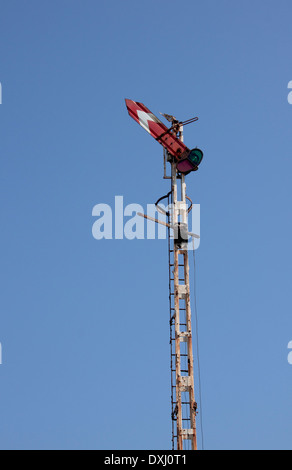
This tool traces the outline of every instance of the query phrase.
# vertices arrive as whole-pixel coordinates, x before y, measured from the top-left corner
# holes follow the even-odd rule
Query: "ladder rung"
[[[190,402],[186,402],[182,401],[181,404],[187,405],[186,404],[190,405]],[[173,405],[177,403],[177,401],[173,401],[172,403]]]
[[[190,405],[190,402],[186,402],[182,401],[181,404],[186,405]],[[173,401],[172,403],[173,405],[177,403],[177,401]]]
[[[188,354],[180,354],[180,357],[188,357]],[[172,355],[171,353],[171,356],[175,356],[177,355],[173,353]]]
[[[171,338],[170,337],[171,341],[175,341],[177,339],[172,337]],[[181,353],[180,356],[183,356]],[[186,342],[188,341],[183,341]],[[184,355],[187,356],[189,355]],[[178,339],[179,339],[179,338],[178,337]]]

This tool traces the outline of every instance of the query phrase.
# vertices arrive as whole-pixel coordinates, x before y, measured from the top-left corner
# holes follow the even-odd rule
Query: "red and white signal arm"
[[[198,169],[198,164],[202,161],[203,153],[198,149],[191,150],[170,131],[144,104],[127,99],[125,101],[130,116],[136,121],[153,137],[173,156],[174,156],[177,162],[177,168],[180,172],[187,173]],[[198,160],[198,152],[201,152],[199,163]],[[197,151],[195,156],[194,151]]]

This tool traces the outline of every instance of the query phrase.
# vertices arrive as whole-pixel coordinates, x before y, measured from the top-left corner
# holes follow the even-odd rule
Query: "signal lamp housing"
[[[178,162],[177,167],[178,171],[179,171],[186,174],[192,171],[194,171],[198,170],[198,167],[202,161],[203,157],[203,151],[198,148],[194,148],[196,149],[192,149],[186,158]]]

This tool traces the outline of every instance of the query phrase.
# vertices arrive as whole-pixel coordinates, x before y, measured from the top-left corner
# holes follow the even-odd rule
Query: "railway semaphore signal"
[[[172,127],[167,128],[144,104],[127,99],[125,101],[130,116],[137,122],[175,158],[177,169],[180,173],[187,174],[192,171],[196,171],[203,158],[203,151],[197,148],[190,150],[177,136],[181,127],[182,126],[197,121],[197,117],[181,122],[177,120],[173,116],[165,114],[163,116],[172,123]]]
[[[189,124],[198,120],[197,117],[184,121],[178,121],[173,115],[163,114],[164,118],[172,124],[168,129],[146,106],[141,103],[126,99],[126,105],[130,116],[136,121],[156,140],[164,147],[164,179],[171,179],[171,189],[168,194],[158,199],[156,203],[157,210],[167,216],[167,223],[139,213],[137,214],[168,227],[168,248],[170,335],[171,398],[172,440],[172,449],[183,450],[197,450],[196,418],[198,407],[195,397],[191,314],[189,268],[188,253],[189,239],[199,238],[199,236],[188,231],[188,215],[192,207],[192,202],[186,194],[185,176],[193,171],[197,171],[203,157],[203,152],[197,148],[190,150],[183,142],[183,125]],[[171,176],[166,176],[166,160],[171,164]],[[164,210],[159,204],[165,198],[168,203],[168,211]],[[178,181],[180,181],[180,200],[179,197],[179,188]],[[188,200],[191,205],[186,205]]]

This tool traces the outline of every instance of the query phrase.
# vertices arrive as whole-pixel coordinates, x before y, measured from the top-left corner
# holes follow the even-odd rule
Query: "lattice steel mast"
[[[188,214],[192,206],[188,207],[187,202],[186,188],[185,175],[198,169],[203,157],[203,152],[197,148],[191,150],[183,144],[183,124],[194,122],[199,118],[193,118],[183,122],[179,121],[171,115],[164,114],[165,118],[173,124],[169,129],[141,103],[126,99],[126,105],[130,116],[137,122],[164,147],[164,178],[171,180],[171,191],[165,196],[159,199],[156,204],[157,208],[160,212],[159,203],[162,199],[168,198],[168,211],[161,210],[168,218],[168,224],[143,214],[138,214],[144,217],[167,226],[168,230],[169,265],[169,289],[171,364],[171,406],[172,428],[172,449],[185,450],[189,448],[197,451],[197,440],[196,423],[197,405],[195,398],[193,356],[190,295],[188,247],[189,236],[198,237],[188,231]],[[171,177],[166,176],[166,161],[171,163]]]
[[[197,449],[196,417],[197,405],[195,400],[191,316],[190,293],[188,247],[188,214],[185,175],[177,172],[176,163],[171,160],[171,190],[169,197],[171,210],[169,216],[169,224],[175,228],[173,237],[170,229],[168,229],[169,265],[170,333],[171,355],[171,395],[172,437],[172,448],[182,450],[190,446],[193,451]],[[180,125],[178,135],[183,141],[183,129]],[[178,182],[180,182],[180,201],[178,195]]]

